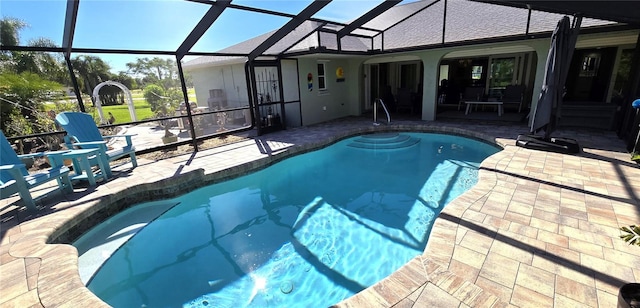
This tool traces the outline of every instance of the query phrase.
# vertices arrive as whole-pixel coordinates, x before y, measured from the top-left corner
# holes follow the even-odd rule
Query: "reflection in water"
[[[115,253],[96,274],[87,287],[113,307],[192,306],[236,307],[245,306],[329,306],[373,284],[393,272],[424,249],[432,223],[444,205],[474,184],[479,162],[498,150],[482,143],[451,136],[414,134],[422,139],[420,143],[404,149],[374,150],[346,147],[347,140],[319,151],[297,156],[247,176],[199,189],[176,199],[181,203],[147,226]]]

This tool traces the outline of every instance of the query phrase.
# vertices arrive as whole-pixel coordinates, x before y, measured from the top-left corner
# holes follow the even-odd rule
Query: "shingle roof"
[[[420,10],[436,1],[432,0],[424,0],[422,1],[418,1],[405,4],[398,5],[390,9],[379,15],[363,25],[363,27],[367,28],[371,28],[380,30],[384,30],[388,28],[419,10]]]
[[[393,7],[364,24],[363,27],[384,30],[383,35],[374,36],[374,49],[381,49],[384,40],[384,50],[389,50],[409,47],[430,45],[442,43],[442,36],[444,13],[444,1],[423,0]],[[447,0],[445,43],[518,35],[526,34],[528,10],[524,9],[465,0]],[[306,21],[265,52],[265,55],[281,53],[292,45],[300,41],[286,52],[305,51],[318,46],[317,34],[312,35],[301,41],[300,40],[320,26],[318,22]],[[552,32],[563,15],[532,10],[529,34]],[[272,31],[218,51],[220,53],[248,54],[276,31]],[[341,41],[341,50],[356,51],[366,51],[371,49],[370,40],[352,36],[344,36]],[[185,69],[215,63],[220,64],[228,62],[230,57],[216,57],[208,56],[195,59],[184,64]],[[336,33],[320,32],[320,44],[330,50],[338,50]],[[582,28],[612,24],[613,22],[584,18],[582,24]],[[353,34],[362,34],[373,35],[374,31],[356,30]]]
[[[309,50],[309,48],[317,46],[317,40],[315,36],[311,36],[305,39],[306,36],[322,25],[321,23],[312,21],[306,21],[288,34],[282,39],[265,51],[264,55],[276,55],[284,51],[290,47],[289,51],[294,51]],[[218,53],[241,54],[248,54],[275,33],[278,30],[274,30],[223,49],[218,51]],[[211,56],[203,56],[186,62],[183,66],[186,70],[198,67],[209,65],[217,65],[226,64],[230,61],[235,62],[240,62],[247,59],[246,57]]]
[[[231,56],[201,56],[191,60],[187,61],[183,64],[183,68],[188,71],[196,68],[205,67],[213,65],[222,65],[236,63],[241,63],[246,61],[247,57]]]
[[[526,34],[528,10],[523,9],[464,0],[447,0],[445,43],[466,41]],[[444,9],[444,2],[441,1],[388,29],[384,33],[384,49],[390,49],[437,44],[442,43],[442,36]],[[554,31],[558,22],[563,15],[536,11],[532,11],[532,16],[529,28],[529,34]],[[590,19],[583,19],[582,28],[611,24],[612,22]],[[398,6],[398,12],[388,11],[397,20],[401,10],[405,13],[403,6]],[[384,14],[377,18],[384,18]]]

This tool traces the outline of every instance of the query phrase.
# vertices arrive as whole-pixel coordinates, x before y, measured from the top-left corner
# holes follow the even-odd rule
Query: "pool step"
[[[378,133],[374,134],[364,135],[356,139],[348,145],[352,147],[358,148],[369,149],[397,149],[410,147],[418,143],[419,143],[420,139],[409,136],[410,135],[395,133]]]

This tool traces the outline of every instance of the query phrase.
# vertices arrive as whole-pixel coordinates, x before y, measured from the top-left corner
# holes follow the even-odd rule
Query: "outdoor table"
[[[468,115],[470,112],[472,104],[473,105],[493,105],[497,106],[498,116],[501,116],[503,113],[503,102],[501,101],[465,101],[466,105],[467,105],[466,108],[465,115]]]
[[[90,186],[96,186],[96,179],[106,179],[105,167],[103,165],[103,160],[98,157],[100,154],[100,149],[76,149],[66,151],[52,155],[49,155],[51,164],[55,167],[63,165],[63,161],[66,159],[71,159],[73,166],[73,175],[69,174],[69,178],[72,180],[87,180]],[[98,166],[100,170],[96,173],[93,173],[92,166]]]

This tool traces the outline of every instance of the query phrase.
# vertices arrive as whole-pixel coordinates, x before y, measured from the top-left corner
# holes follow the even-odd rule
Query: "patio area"
[[[78,273],[77,250],[73,246],[47,243],[71,241],[83,230],[99,221],[96,217],[109,215],[130,204],[162,197],[171,197],[208,182],[241,175],[289,156],[320,147],[351,135],[384,130],[420,131],[454,133],[486,140],[500,145],[505,149],[482,162],[478,185],[448,204],[437,219],[424,252],[387,278],[337,305],[345,307],[616,307],[619,286],[627,282],[640,281],[640,247],[629,246],[619,238],[619,227],[640,223],[640,167],[631,161],[623,143],[613,132],[560,128],[553,136],[578,139],[584,153],[570,155],[530,150],[514,146],[517,135],[528,131],[524,123],[459,120],[454,119],[434,121],[393,120],[390,126],[373,126],[369,118],[346,118],[317,125],[281,131],[213,149],[156,161],[138,158],[138,168],[130,169],[130,163],[116,168],[115,177],[94,187],[76,187],[73,195],[54,194],[44,199],[38,212],[29,213],[10,204],[16,197],[0,201],[0,307],[95,307],[108,306],[83,286]]]

